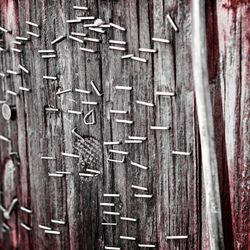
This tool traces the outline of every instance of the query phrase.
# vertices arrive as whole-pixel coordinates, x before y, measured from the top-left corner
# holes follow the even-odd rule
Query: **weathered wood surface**
[[[250,27],[250,6],[249,1],[218,1],[217,6],[218,43],[219,59],[217,78],[215,82],[214,91],[215,122],[217,125],[217,142],[218,158],[221,163],[221,190],[224,208],[223,208],[227,229],[232,222],[232,238],[236,249],[246,249],[250,247],[249,228],[249,171],[250,161],[249,154],[250,150],[249,145],[250,139],[249,135],[250,99],[250,78],[249,71],[250,67],[249,63],[250,45],[249,41]],[[231,212],[228,204],[231,203]],[[230,219],[230,211],[231,213],[231,222]]]
[[[209,249],[202,178],[199,139],[192,79],[191,38],[192,25],[190,1],[134,1],[130,0],[108,1],[16,1],[6,0],[0,2],[0,25],[13,30],[12,34],[1,34],[7,49],[17,35],[25,35],[28,28],[24,21],[28,20],[41,24],[40,39],[33,37],[23,47],[23,52],[21,56],[13,52],[0,54],[1,58],[0,71],[15,70],[20,62],[30,70],[30,75],[24,74],[1,79],[1,92],[0,99],[17,106],[17,120],[6,122],[1,117],[0,134],[12,139],[12,150],[6,142],[0,141],[1,163],[1,203],[7,208],[13,197],[18,197],[19,205],[7,222],[1,215],[1,221],[11,226],[11,231],[0,234],[0,249],[102,249],[106,246],[119,246],[123,249],[137,249],[138,243],[155,243],[158,249]],[[248,196],[247,187],[249,159],[249,22],[250,15],[248,1],[212,1],[207,4],[210,85],[214,109],[217,153],[220,177],[225,243],[226,249],[248,249]],[[147,141],[142,144],[120,145],[113,148],[130,152],[125,164],[107,162],[109,147],[102,147],[101,163],[97,165],[102,175],[91,179],[78,177],[78,173],[83,171],[82,160],[62,157],[60,152],[81,153],[79,140],[70,132],[75,127],[80,135],[95,137],[101,145],[106,141],[124,140],[128,135],[147,136]],[[60,35],[68,35],[72,31],[83,32],[83,24],[67,24],[66,19],[74,19],[76,14],[81,15],[81,11],[73,11],[73,5],[89,6],[89,14],[120,25],[127,28],[126,33],[111,28],[103,35],[89,31],[90,36],[103,39],[101,44],[87,43],[88,47],[99,50],[99,54],[91,54],[80,51],[78,43],[67,38],[56,45],[51,46],[50,42]],[[130,60],[120,60],[123,52],[108,50],[108,39],[127,40],[128,53],[139,55],[138,47],[155,48],[159,51],[155,55],[140,53],[141,57],[149,59],[147,64]],[[137,222],[125,222],[102,214],[104,210],[111,210],[99,206],[99,202],[110,202],[112,198],[103,197],[103,193],[119,193],[121,198],[114,198],[115,210],[125,216],[137,218]],[[67,113],[68,109],[81,110],[85,114],[93,108],[80,104],[82,100],[98,101],[99,105],[95,109],[97,116],[96,125],[85,126],[82,116]],[[145,186],[154,198],[147,200],[134,198],[131,184]],[[56,96],[57,87],[88,89],[93,91],[90,97],[74,92]],[[43,60],[36,50],[54,48],[57,52],[57,59]],[[61,232],[60,236],[44,234],[44,230],[37,228],[39,224],[48,225]],[[30,93],[22,92],[17,98],[6,94],[6,90],[18,91],[19,85],[33,89]],[[48,177],[48,172],[71,171],[72,175],[61,178]],[[155,97],[156,90],[177,92],[175,97]],[[171,27],[166,17],[169,12],[180,29],[177,34]],[[170,131],[150,131],[150,125],[171,126]],[[172,150],[193,151],[191,156],[172,156]],[[129,110],[126,116],[109,114],[111,108]],[[103,93],[103,97],[98,97],[90,86],[93,79]],[[134,121],[133,125],[117,124],[114,119],[123,117]],[[167,235],[189,235],[187,240],[166,240]],[[153,43],[151,37],[168,38],[171,44]],[[149,170],[138,169],[130,164],[130,160],[149,166]],[[146,107],[136,104],[136,100],[154,102],[156,107]],[[131,93],[115,89],[116,85],[133,86]],[[43,75],[57,75],[59,80],[55,82],[43,80]],[[20,205],[33,209],[33,214],[29,215],[19,210]],[[48,105],[61,109],[58,113],[44,112]],[[120,235],[136,236],[136,241],[119,240]],[[41,155],[55,156],[57,161],[41,161]],[[102,227],[101,222],[117,222],[117,227]],[[64,220],[67,225],[52,225],[51,219]],[[33,228],[29,232],[20,227],[21,221]],[[9,151],[18,152],[21,161],[14,156],[9,156]]]
[[[217,157],[216,154],[216,150],[214,126],[211,97],[210,92],[209,77],[208,60],[206,16],[206,5],[204,0],[192,0],[192,57],[193,79],[194,85],[197,114],[199,129],[202,160],[202,169],[204,184],[206,211],[206,219],[208,231],[210,248],[216,250],[225,250],[224,246],[223,227],[221,205],[219,181]]]

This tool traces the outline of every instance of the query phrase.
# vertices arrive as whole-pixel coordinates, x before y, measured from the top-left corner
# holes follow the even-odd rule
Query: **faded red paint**
[[[223,210],[224,215],[231,210],[232,226],[233,233],[234,249],[239,250],[248,250],[250,245],[249,228],[248,220],[249,216],[249,193],[247,189],[247,181],[250,177],[247,173],[247,169],[250,165],[250,161],[247,157],[247,148],[249,144],[247,140],[249,131],[247,133],[247,122],[250,116],[249,109],[250,66],[249,62],[250,48],[249,38],[250,36],[250,1],[243,0],[241,1],[224,1],[217,3],[218,19],[218,30],[221,67],[224,73],[220,72],[220,78],[217,84],[223,85],[224,93],[220,93],[221,89],[216,86],[216,92],[217,100],[221,99],[225,109],[221,115],[225,121],[226,127],[228,126],[226,123],[230,123],[230,126],[234,129],[228,131],[222,127],[217,126],[217,128],[223,130],[221,137],[230,138],[230,146],[231,152],[225,152],[221,162],[228,171],[220,173],[224,185],[226,184],[225,180],[228,179],[228,188],[222,188],[222,191],[227,192],[230,202]],[[223,147],[219,150],[227,149],[227,145],[218,142],[217,145]],[[218,124],[218,118],[214,120]],[[225,194],[222,194],[222,198],[225,198]],[[228,200],[222,200],[224,204]],[[215,104],[218,110],[218,103]],[[227,116],[230,111],[231,116]],[[221,139],[217,138],[217,141]]]
[[[238,104],[239,109],[238,130],[238,144],[239,144],[237,152],[238,166],[238,170],[235,174],[235,179],[237,182],[234,181],[236,191],[236,203],[238,206],[235,210],[235,230],[236,246],[238,246],[238,249],[249,249],[250,244],[249,209],[249,199],[248,182],[250,178],[249,173],[250,160],[247,154],[244,149],[249,143],[246,139],[245,131],[247,127],[249,127],[250,112],[249,110],[250,104],[249,96],[250,82],[250,62],[249,58],[250,54],[250,4],[248,0],[249,9],[244,6],[238,9],[242,14],[241,21],[242,19],[241,28],[241,38],[239,42],[240,52],[241,72],[245,72],[245,74],[240,73],[240,79],[239,90],[242,94],[242,96],[238,98],[239,106]]]
[[[250,4],[249,0],[230,0],[226,1],[226,3],[222,4],[223,7],[227,9],[234,9],[234,10],[243,5],[248,5]]]

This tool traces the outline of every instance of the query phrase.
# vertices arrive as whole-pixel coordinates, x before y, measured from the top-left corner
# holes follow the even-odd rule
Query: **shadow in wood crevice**
[[[225,249],[229,250],[234,248],[233,239],[232,217],[231,210],[230,196],[229,177],[227,159],[226,145],[225,132],[225,123],[224,119],[222,102],[221,89],[221,85],[219,77],[219,38],[218,33],[217,12],[216,1],[207,1],[206,4],[206,11],[207,21],[206,26],[207,36],[208,58],[209,76],[209,80],[210,84],[215,84],[214,94],[213,113],[214,123],[215,137],[216,151],[218,167],[219,180],[221,199],[222,218],[223,226],[224,239]]]

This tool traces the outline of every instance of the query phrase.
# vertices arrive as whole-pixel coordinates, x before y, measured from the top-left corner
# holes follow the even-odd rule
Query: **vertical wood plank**
[[[221,177],[223,189],[227,188],[225,200],[230,200],[225,204],[231,204],[227,210],[230,214],[226,217],[231,219],[231,225],[225,228],[227,234],[231,235],[235,249],[247,249],[249,244],[249,240],[247,240],[247,222],[246,222],[249,199],[246,187],[246,181],[249,175],[246,170],[249,163],[249,158],[245,155],[249,155],[249,132],[249,83],[249,61],[247,56],[249,53],[249,44],[248,40],[249,34],[249,20],[250,16],[248,3],[245,1],[220,1],[217,3],[218,19],[219,48],[220,53],[219,62],[219,72],[218,74],[220,81],[218,79],[219,90],[215,95],[217,99],[221,101],[221,108],[223,115],[220,120],[224,127],[224,142],[217,143],[224,148],[224,157],[221,168],[224,172]],[[221,126],[218,121],[218,126]]]
[[[53,1],[21,0],[15,2],[7,0],[0,2],[1,26],[12,28],[15,33],[2,35],[8,47],[16,35],[26,36],[26,32],[30,27],[25,24],[26,20],[39,23],[41,38],[31,37],[31,41],[24,44],[21,58],[14,53],[0,54],[0,73],[23,63],[30,71],[30,75],[12,76],[8,78],[1,78],[0,99],[7,99],[7,104],[17,104],[17,121],[0,122],[0,134],[11,137],[14,151],[19,153],[22,163],[7,174],[8,149],[4,142],[0,141],[0,186],[3,193],[0,200],[6,207],[14,195],[18,196],[21,205],[33,208],[32,216],[22,214],[18,208],[11,221],[13,233],[0,233],[0,241],[4,249],[28,249],[81,249],[102,249],[106,246],[116,246],[125,249],[138,249],[138,243],[156,244],[156,249],[208,249],[202,187],[199,137],[193,92],[191,61],[191,19],[190,1],[163,1],[101,0]],[[248,88],[247,40],[249,12],[244,4],[235,5],[217,1],[216,5],[208,7],[208,18],[214,21],[214,31],[218,21],[218,34],[220,57],[217,69],[214,62],[218,56],[215,48],[209,47],[211,64],[211,88],[214,103],[215,123],[219,131],[221,124],[225,127],[224,139],[217,140],[219,152],[227,158],[228,171],[223,157],[220,162],[222,190],[226,193],[230,186],[231,204],[235,245],[240,249],[246,247],[246,174],[247,158],[248,130],[247,116]],[[65,22],[85,12],[72,9],[74,5],[89,6],[86,14],[126,27],[126,33],[109,27],[104,34],[89,31],[80,24],[69,24]],[[83,148],[89,141],[80,139],[71,133],[73,128],[83,137],[93,138],[101,152],[98,158],[102,163],[96,168],[102,172],[97,178],[80,178],[78,174],[86,169],[84,159],[87,155]],[[71,31],[88,33],[89,37],[99,38],[103,41],[98,44],[88,42],[81,44],[68,38]],[[112,148],[129,152],[125,163],[112,163],[107,161],[109,154],[108,150]],[[154,195],[152,199],[136,199],[131,184],[148,187],[147,193]],[[110,39],[127,41],[127,52],[122,52],[108,49]],[[70,92],[62,95],[54,95],[59,88],[64,89],[75,88],[91,90],[91,95]],[[43,60],[37,49],[56,49],[56,59]],[[31,93],[22,93],[16,98],[6,94],[6,89],[17,90],[21,85],[32,89]],[[137,218],[137,222],[125,222],[114,216],[103,215],[103,211],[117,211],[122,216]],[[148,139],[141,144],[124,144],[127,135],[144,136]],[[92,109],[96,112],[96,125],[84,125],[83,117]],[[129,59],[121,60],[121,55],[130,53],[148,59],[147,64]],[[46,235],[38,224],[50,226],[60,231],[60,235]],[[175,91],[175,97],[160,97],[155,95],[155,91]],[[167,19],[166,14],[171,15],[180,30],[176,34]],[[58,171],[71,171],[70,175],[59,178],[47,176]],[[188,239],[179,241],[165,239],[170,235],[189,235]],[[191,156],[172,156],[172,150],[191,151]],[[150,129],[151,125],[171,126],[170,130],[154,131]],[[93,79],[99,90],[105,94],[99,98],[89,83]],[[110,109],[128,109],[127,115],[110,114]],[[156,54],[138,52],[139,47],[158,49]],[[32,227],[32,232],[27,232],[18,226],[22,220]],[[68,35],[64,41],[52,46],[50,42],[61,35]],[[122,140],[123,144],[115,146],[103,146],[103,142]],[[61,152],[80,154],[80,160],[62,156]],[[93,54],[80,51],[79,47],[95,48],[99,53]],[[170,39],[170,44],[152,42],[152,37]],[[133,125],[118,124],[116,118],[134,120]],[[132,91],[115,90],[115,85],[132,86]],[[100,207],[100,202],[115,202],[115,208]],[[154,108],[136,104],[136,100],[154,103]],[[98,106],[82,105],[82,100],[97,101]],[[132,161],[148,166],[148,171],[131,165]],[[103,197],[103,193],[120,193],[120,198]],[[58,76],[58,81],[48,81],[43,79],[44,75]],[[51,219],[65,220],[66,225],[57,225],[51,223]],[[101,226],[101,222],[117,222],[115,227]],[[136,241],[120,240],[121,235],[135,237]],[[40,160],[45,155],[57,157],[55,161]],[[83,111],[82,115],[68,114],[69,109]],[[60,109],[55,113],[44,111],[49,106]],[[14,189],[6,196],[9,185]],[[236,75],[231,73],[235,69],[240,69]],[[34,26],[31,31],[39,31]],[[219,113],[224,115],[219,120]],[[229,208],[226,202],[224,209]]]

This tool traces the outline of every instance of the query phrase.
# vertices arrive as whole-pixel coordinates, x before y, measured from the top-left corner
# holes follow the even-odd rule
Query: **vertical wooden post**
[[[195,92],[199,126],[201,140],[202,162],[203,174],[205,185],[206,209],[210,243],[210,249],[216,250],[219,249],[224,249],[223,233],[220,198],[220,196],[217,163],[214,136],[214,129],[209,87],[208,76],[207,53],[205,17],[205,0],[193,0],[192,4],[193,30],[193,43],[192,47],[193,65],[193,71]]]

